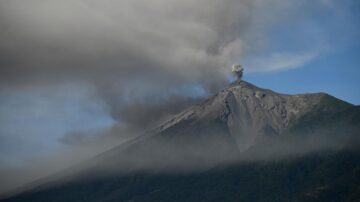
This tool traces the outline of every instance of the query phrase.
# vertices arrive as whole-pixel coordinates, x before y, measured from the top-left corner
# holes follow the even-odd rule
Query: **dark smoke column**
[[[237,80],[240,81],[241,81],[243,74],[243,70],[244,70],[241,65],[234,64],[232,67],[232,72],[237,76]]]

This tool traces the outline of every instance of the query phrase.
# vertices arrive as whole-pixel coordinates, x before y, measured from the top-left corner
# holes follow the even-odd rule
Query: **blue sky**
[[[267,32],[268,44],[263,53],[247,58],[242,62],[246,65],[264,65],[283,67],[278,69],[274,68],[274,71],[258,71],[245,74],[245,79],[258,85],[267,88],[280,92],[289,94],[315,92],[325,92],[353,104],[360,105],[360,91],[358,87],[360,86],[360,42],[359,38],[360,34],[360,1],[342,1],[342,2],[328,1],[323,1],[321,8],[313,12],[314,8],[309,5],[305,5],[303,9],[298,10],[301,14],[296,14],[275,26],[271,27]],[[275,53],[286,53],[285,56],[280,55],[278,60],[268,56]],[[265,54],[265,60],[261,62],[263,55],[261,54]],[[291,57],[286,56],[289,52]],[[291,63],[282,62],[287,60]],[[302,55],[308,56],[310,57],[302,57]],[[276,63],[283,63],[286,65],[279,64]]]
[[[38,88],[27,88],[20,91],[9,91],[0,93],[0,139],[0,164],[12,167],[20,166],[29,158],[45,156],[67,148],[59,141],[67,132],[86,132],[91,134],[95,131],[113,126],[114,121],[104,107],[103,101],[92,97],[92,88],[83,84],[65,84],[60,86],[49,86]]]
[[[260,87],[287,94],[325,92],[355,105],[360,105],[360,39],[360,0],[316,0],[312,1],[282,0],[197,0],[191,1],[163,0],[124,0],[120,1],[108,0],[101,1],[81,0],[62,1],[54,0],[0,1],[1,18],[0,57],[0,169],[18,167],[26,171],[26,162],[36,157],[49,156],[77,146],[69,145],[60,140],[64,137],[97,135],[101,138],[103,134],[96,132],[108,129],[117,136],[120,131],[112,131],[114,126],[124,126],[125,133],[130,128],[144,129],[142,121],[151,122],[153,110],[159,110],[164,117],[178,106],[188,106],[179,104],[179,100],[191,104],[210,94],[204,89],[213,89],[211,84],[224,84],[230,76],[231,65],[237,62],[245,67],[244,79]],[[219,89],[225,86],[214,85]]]
[[[351,46],[327,55],[321,56],[306,64],[295,69],[286,70],[274,72],[260,73],[245,74],[244,79],[265,88],[268,88],[278,92],[291,94],[315,92],[325,92],[345,101],[356,105],[360,105],[360,45],[356,41],[355,44]]]

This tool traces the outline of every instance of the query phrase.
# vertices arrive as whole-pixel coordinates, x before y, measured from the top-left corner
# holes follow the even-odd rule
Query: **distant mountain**
[[[136,138],[65,171],[36,182],[27,187],[26,191],[3,201],[322,201],[353,201],[360,200],[360,154],[359,150],[360,130],[360,108],[323,93],[292,95],[281,94],[257,87],[245,81],[237,81],[200,104],[191,107],[155,128]]]

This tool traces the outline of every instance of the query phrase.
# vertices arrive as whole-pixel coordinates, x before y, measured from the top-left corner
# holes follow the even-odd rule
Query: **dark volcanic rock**
[[[116,147],[77,166],[28,186],[26,192],[3,201],[346,201],[355,201],[360,199],[359,189],[360,185],[359,142],[360,138],[360,108],[323,93],[291,95],[281,94],[257,87],[244,81],[237,81],[200,104],[193,106],[173,117],[159,126],[130,141]],[[275,158],[281,156],[286,156],[292,152],[292,158]],[[263,157],[255,160],[255,156]]]

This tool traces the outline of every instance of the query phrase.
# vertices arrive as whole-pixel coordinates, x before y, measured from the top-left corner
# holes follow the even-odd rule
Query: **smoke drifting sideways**
[[[238,146],[231,135],[220,125],[211,124],[210,128],[203,128],[199,126],[195,129],[187,128],[184,130],[175,128],[169,131],[155,134],[149,133],[136,139],[123,144],[99,155],[91,159],[80,166],[68,170],[61,175],[65,179],[59,179],[68,181],[77,180],[85,178],[98,178],[115,175],[116,176],[126,175],[130,173],[144,172],[165,173],[177,173],[200,172],[205,170],[214,169],[225,166],[246,163],[269,162],[274,161],[294,159],[310,154],[317,154],[342,151],[346,151],[359,152],[360,140],[358,136],[359,127],[340,124],[335,124],[329,128],[323,128],[319,127],[310,133],[303,134],[291,133],[276,135],[278,136],[260,134],[257,139],[246,151]]]
[[[94,180],[126,176],[140,173],[161,174],[185,174],[213,169],[223,168],[227,166],[239,166],[250,163],[260,163],[295,159],[310,154],[326,154],[343,151],[359,152],[360,139],[358,135],[359,125],[352,125],[347,121],[340,121],[326,128],[320,125],[305,133],[289,133],[274,135],[258,134],[255,142],[245,150],[234,141],[234,136],[244,134],[230,134],[224,122],[192,122],[188,120],[168,130],[162,131],[150,131],[134,139],[126,141],[119,145],[75,165],[54,174],[50,174],[46,177],[18,189],[14,192],[40,188],[48,188],[54,186]],[[67,160],[60,157],[52,160],[57,161]]]
[[[164,136],[149,136],[138,141],[130,143],[125,143],[91,159],[76,167],[71,168],[43,180],[40,184],[46,182],[49,187],[59,184],[78,182],[83,182],[89,180],[127,176],[138,173],[163,174],[184,174],[200,172],[211,169],[223,168],[230,165],[231,166],[252,163],[259,163],[288,160],[297,159],[309,154],[328,154],[332,152],[345,151],[354,151],[359,152],[358,148],[360,141],[357,139],[357,147],[350,146],[352,140],[349,134],[343,134],[329,135],[329,131],[323,130],[310,135],[298,136],[287,134],[291,136],[268,137],[264,137],[244,152],[239,152],[239,148],[227,139],[229,134],[215,132],[205,134],[195,133],[191,135],[185,134],[183,136],[169,137],[175,134],[168,133]],[[33,187],[39,185],[33,183]]]
[[[195,103],[227,84],[228,67],[233,63],[266,50],[269,38],[268,31],[277,25],[288,24],[296,24],[294,20],[308,22],[308,16],[321,10],[327,9],[331,11],[344,9],[345,3],[329,5],[321,0],[309,3],[298,3],[298,1],[260,0],[228,0],[220,1],[212,0],[184,1],[170,0],[125,0],[121,1],[111,0],[100,1],[90,0],[78,0],[50,1],[34,0],[28,1],[13,0],[0,2],[0,52],[2,56],[0,60],[0,92],[18,91],[72,83],[85,83],[95,87],[96,92],[88,96],[102,99],[110,117],[117,121],[115,125],[90,137],[86,131],[68,131],[58,141],[76,153],[44,158],[41,163],[29,157],[29,163],[19,166],[17,174],[1,171],[2,176],[9,176],[8,184],[16,181],[23,182],[18,176],[23,173],[24,178],[31,180],[45,172],[50,173],[79,162],[90,154],[95,154],[138,134],[142,131]],[[32,139],[40,142],[44,137],[24,136],[14,134],[12,139],[17,140],[8,147],[16,148]],[[319,29],[319,35],[313,37],[315,41],[324,42],[324,33]],[[50,167],[53,158],[60,159],[65,158],[62,166],[59,159],[57,166]],[[5,118],[19,109],[15,106],[6,111]],[[307,44],[316,44],[308,41],[308,36],[296,40],[307,39]],[[61,114],[55,106],[53,114]],[[6,135],[1,134],[0,139],[7,139]],[[9,153],[8,158],[14,157]]]
[[[175,113],[196,102],[202,95],[212,93],[227,84],[228,68],[231,64],[247,56],[261,52],[266,48],[268,37],[267,32],[272,26],[290,23],[283,19],[308,20],[309,10],[320,10],[333,8],[323,1],[300,4],[295,1],[284,2],[276,0],[271,1],[231,0],[220,1],[210,0],[193,1],[157,0],[151,2],[144,0],[133,1],[129,0],[120,1],[110,0],[101,1],[87,0],[44,1],[38,0],[25,1],[14,0],[0,2],[0,24],[3,29],[0,36],[0,50],[2,57],[0,64],[0,90],[9,90],[16,91],[21,88],[45,86],[73,82],[85,82],[97,87],[97,96],[105,100],[105,104],[114,119],[131,128],[141,131],[144,126],[152,125],[156,113],[163,120],[169,111]],[[186,102],[178,108],[171,110],[179,103],[178,98]],[[144,115],[142,119],[132,118],[137,113]],[[155,107],[161,112],[147,113]],[[258,67],[248,66],[248,71]],[[201,89],[206,93],[200,93],[195,89]],[[342,8],[339,4],[335,10]],[[131,113],[129,109],[136,110]]]
[[[276,0],[271,1],[227,0],[221,2],[204,0],[194,1],[157,0],[150,2],[145,0],[129,1],[104,0],[100,2],[92,0],[58,1],[53,0],[47,1],[36,0],[26,1],[15,0],[0,2],[0,24],[3,29],[0,36],[0,51],[2,55],[0,74],[0,88],[17,88],[27,86],[40,86],[52,83],[65,83],[71,81],[86,81],[98,87],[100,96],[121,97],[126,97],[120,105],[131,99],[148,99],[168,95],[169,92],[193,85],[199,85],[207,91],[213,91],[227,84],[228,66],[250,55],[255,55],[267,48],[269,30],[277,25],[289,23],[283,19],[308,20],[309,10],[314,10],[314,14],[323,9],[335,9],[321,0],[308,4],[295,1],[284,2]],[[249,72],[258,67],[248,66]],[[335,11],[343,7],[336,5]]]

